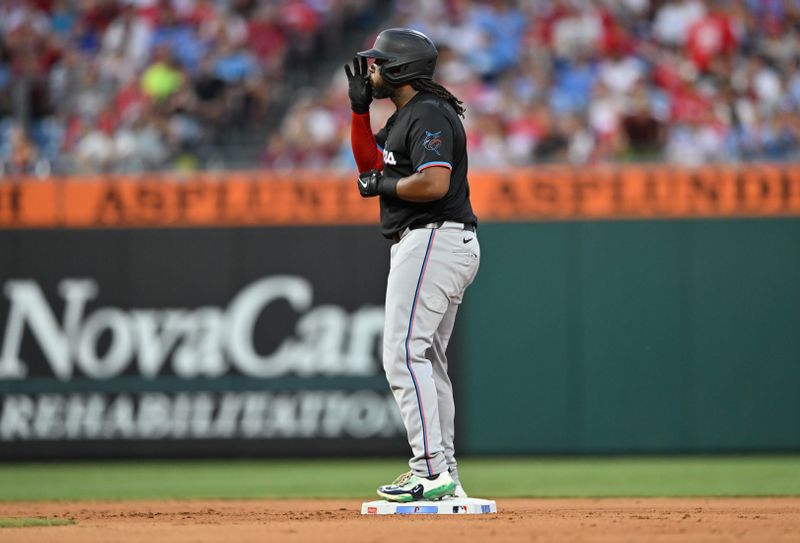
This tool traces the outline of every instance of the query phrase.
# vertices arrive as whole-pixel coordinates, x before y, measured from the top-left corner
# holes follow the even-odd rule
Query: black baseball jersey
[[[471,207],[467,177],[466,135],[460,119],[448,102],[433,94],[421,91],[390,117],[385,126],[375,136],[376,142],[383,154],[384,176],[394,178],[406,177],[432,166],[448,167],[451,171],[450,187],[446,195],[439,200],[419,203],[381,196],[380,201],[382,234],[389,238],[409,227],[420,226],[431,222],[450,221],[465,223],[478,223]]]

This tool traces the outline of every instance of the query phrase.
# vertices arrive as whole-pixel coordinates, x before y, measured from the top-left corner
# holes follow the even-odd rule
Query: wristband
[[[400,180],[399,178],[395,178],[381,177],[380,181],[378,185],[378,193],[382,196],[386,197],[390,197],[396,199],[398,198],[397,191],[397,186]]]

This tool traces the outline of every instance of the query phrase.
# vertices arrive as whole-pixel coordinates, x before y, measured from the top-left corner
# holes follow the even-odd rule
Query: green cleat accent
[[[383,499],[395,502],[405,502],[425,500],[435,500],[454,495],[457,485],[446,471],[431,478],[421,477],[408,472],[395,479],[392,484],[379,487],[376,493]]]

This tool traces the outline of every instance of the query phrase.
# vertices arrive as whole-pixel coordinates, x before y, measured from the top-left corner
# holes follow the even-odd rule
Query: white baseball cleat
[[[431,477],[424,477],[418,476],[409,471],[399,476],[392,484],[379,487],[377,492],[380,497],[388,501],[397,502],[405,502],[425,500],[437,500],[448,496],[452,496],[457,485],[446,471]]]
[[[453,495],[456,498],[467,498],[468,496],[463,487],[461,484],[457,484],[454,492]]]

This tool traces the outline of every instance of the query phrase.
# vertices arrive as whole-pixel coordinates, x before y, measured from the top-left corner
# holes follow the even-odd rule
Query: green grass
[[[75,521],[68,519],[29,518],[4,518],[0,517],[0,528],[40,527],[45,526],[57,526],[70,525],[75,523]]]
[[[0,465],[0,501],[35,500],[256,498],[309,497],[373,498],[376,486],[391,481],[406,466],[403,459],[387,460],[237,461],[110,462],[106,463],[9,463]],[[522,497],[685,496],[800,496],[800,456],[722,457],[540,458],[479,458],[462,460],[459,467],[462,480],[469,494],[495,498]]]

